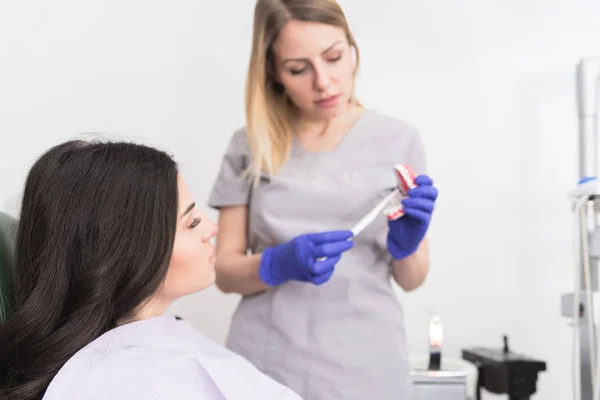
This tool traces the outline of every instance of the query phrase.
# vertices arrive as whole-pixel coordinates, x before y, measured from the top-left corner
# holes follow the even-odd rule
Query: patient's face
[[[173,301],[180,297],[199,291],[211,285],[215,279],[214,262],[215,264],[214,247],[210,242],[217,234],[217,226],[201,212],[197,206],[193,206],[194,202],[191,194],[185,182],[180,175],[179,180],[179,207],[176,236],[171,261],[164,286],[161,292],[161,297],[167,301]]]

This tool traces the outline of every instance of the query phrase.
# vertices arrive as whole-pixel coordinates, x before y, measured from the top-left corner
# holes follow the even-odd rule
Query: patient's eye
[[[201,220],[200,218],[195,218],[189,227],[193,229],[194,228],[200,224]]]

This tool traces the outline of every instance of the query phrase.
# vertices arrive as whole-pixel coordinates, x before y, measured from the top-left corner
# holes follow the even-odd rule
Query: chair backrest
[[[11,305],[12,299],[10,294],[11,282],[15,275],[14,266],[14,262],[15,244],[17,228],[17,220],[13,217],[6,213],[0,211],[0,324],[6,320]]]

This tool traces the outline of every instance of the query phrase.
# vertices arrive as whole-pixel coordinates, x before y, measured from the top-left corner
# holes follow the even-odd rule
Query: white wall
[[[453,2],[372,0],[368,1],[342,1],[361,48],[363,61],[358,90],[364,104],[406,119],[421,128],[428,151],[430,172],[440,190],[439,204],[431,231],[432,268],[425,286],[412,294],[398,293],[405,306],[411,353],[425,353],[428,310],[442,314],[446,339],[444,355],[460,357],[460,348],[474,346],[501,346],[502,334],[509,334],[512,349],[546,360],[549,369],[539,377],[537,399],[571,398],[571,330],[560,316],[560,294],[572,290],[571,216],[566,194],[577,180],[574,66],[580,57],[600,53],[600,2],[593,0],[495,1],[462,0]],[[205,203],[229,135],[243,123],[243,85],[250,43],[253,2],[246,0],[142,2],[109,0],[99,1],[31,1],[5,0],[0,3],[0,207],[13,212],[28,168],[39,154],[52,145],[83,132],[101,132],[138,137],[174,152],[199,203]],[[213,289],[180,301],[173,309],[191,320],[212,338],[223,342],[237,297],[224,295]],[[486,399],[505,397],[486,395]]]

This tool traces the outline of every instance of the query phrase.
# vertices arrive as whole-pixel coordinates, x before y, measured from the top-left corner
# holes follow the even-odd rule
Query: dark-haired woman
[[[217,228],[194,204],[192,197],[173,160],[163,152],[139,144],[71,141],[52,148],[39,158],[29,173],[23,196],[16,248],[17,279],[14,283],[15,305],[7,322],[0,326],[0,399],[128,399],[299,399],[293,392],[262,374],[247,361],[204,337],[187,322],[165,314],[171,303],[181,297],[206,288],[214,282],[214,248],[208,241],[216,235]]]

